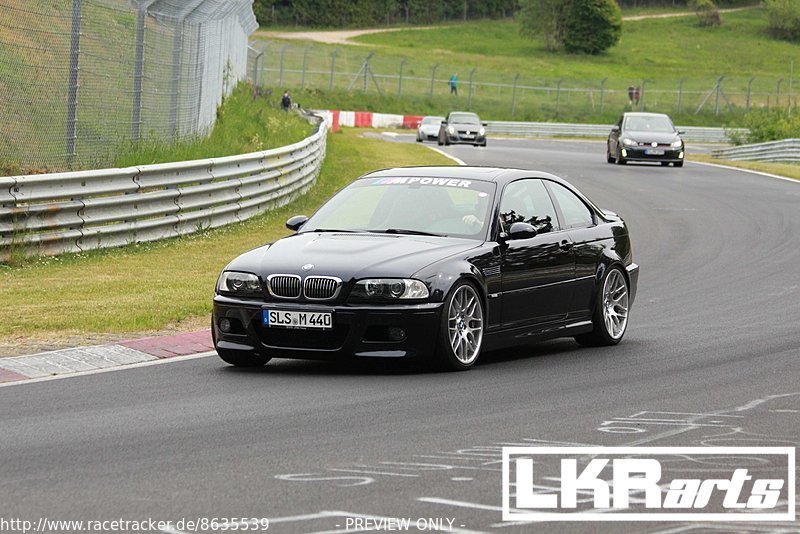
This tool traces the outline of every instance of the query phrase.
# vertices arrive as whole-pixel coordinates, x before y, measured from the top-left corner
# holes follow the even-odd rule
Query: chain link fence
[[[246,77],[248,36],[258,27],[249,0],[0,0],[0,169],[49,170],[108,166],[119,149],[129,143],[172,140],[206,133],[214,123],[217,106],[238,80]]]
[[[457,102],[456,107],[478,111],[488,119],[533,121],[565,119],[593,122],[592,118],[609,122],[619,112],[632,109],[672,113],[691,123],[722,123],[727,115],[762,108],[795,106],[791,76],[778,79],[744,76],[735,73],[711,78],[689,76],[677,79],[627,79],[611,78],[591,80],[546,77],[476,69],[465,63],[438,63],[424,59],[424,52],[411,59],[371,52],[367,47],[337,47],[315,44],[303,45],[257,39],[251,43],[250,76],[262,87],[339,91],[409,97],[423,97],[431,101],[445,114]],[[457,94],[452,93],[448,79],[457,72]],[[793,62],[787,57],[786,73],[794,72]]]

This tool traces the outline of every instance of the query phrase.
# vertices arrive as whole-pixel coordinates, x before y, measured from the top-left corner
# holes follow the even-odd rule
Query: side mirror
[[[677,134],[680,135],[685,135],[686,132],[684,131],[677,131]]]
[[[442,121],[440,125],[442,126],[446,126],[447,125],[447,121]]]
[[[488,124],[487,122],[481,122],[481,125],[485,127],[489,125]]]
[[[527,239],[535,237],[537,234],[536,230],[531,224],[522,222],[516,222],[511,225],[506,240],[512,240]]]
[[[304,215],[297,215],[288,219],[285,224],[288,229],[292,231],[296,232],[308,221],[308,217]]]
[[[620,129],[619,125],[616,125],[616,124],[612,126],[611,131],[614,132],[619,132],[620,130]]]

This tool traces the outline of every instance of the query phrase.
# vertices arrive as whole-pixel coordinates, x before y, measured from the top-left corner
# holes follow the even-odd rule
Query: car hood
[[[640,143],[649,143],[656,142],[662,144],[672,143],[680,138],[678,134],[674,132],[660,132],[642,131],[628,130],[623,133],[622,137],[628,137]]]
[[[276,242],[253,250],[240,256],[229,265],[226,269],[252,272],[264,278],[271,274],[287,274],[335,276],[345,280],[372,277],[408,277],[425,267],[437,261],[481,245],[478,241],[460,238],[373,234],[325,233],[308,232],[286,237]],[[314,265],[303,271],[302,266]]]
[[[438,132],[440,128],[440,125],[433,124],[430,124],[426,125],[420,125],[419,129],[424,132]]]
[[[452,126],[458,129],[468,130],[473,131],[478,131],[483,125],[472,123],[452,122],[447,125]]]

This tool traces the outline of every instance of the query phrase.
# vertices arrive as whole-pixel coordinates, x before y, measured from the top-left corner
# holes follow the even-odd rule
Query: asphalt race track
[[[119,519],[271,518],[270,532],[346,531],[346,517],[451,518],[455,531],[706,532],[713,525],[681,523],[510,524],[501,522],[499,448],[503,445],[797,446],[800,441],[800,183],[691,163],[680,169],[634,164],[606,165],[602,142],[489,140],[489,148],[450,147],[445,150],[470,164],[512,166],[550,171],[571,181],[603,208],[620,213],[631,227],[635,261],[641,265],[639,289],[625,340],[615,348],[586,349],[567,339],[487,356],[469,373],[429,373],[392,362],[343,365],[296,361],[274,361],[260,371],[235,370],[210,357],[94,375],[0,388],[0,509],[5,517],[96,520]],[[798,531],[799,523],[742,523],[719,525],[725,531]]]

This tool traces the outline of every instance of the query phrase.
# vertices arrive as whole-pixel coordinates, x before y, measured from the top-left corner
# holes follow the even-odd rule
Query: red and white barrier
[[[415,129],[419,126],[422,116],[416,115],[405,115],[376,113],[363,111],[318,110],[317,110],[316,113],[325,113],[333,132],[337,132],[340,126],[364,128],[400,128]]]

